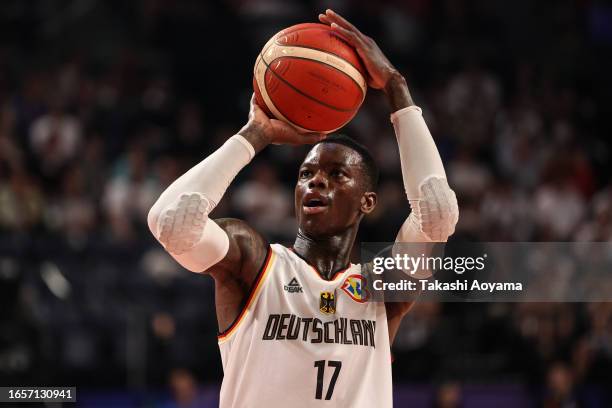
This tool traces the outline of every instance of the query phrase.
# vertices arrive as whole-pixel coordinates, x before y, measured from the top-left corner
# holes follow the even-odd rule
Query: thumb
[[[263,117],[267,118],[267,116],[263,110],[259,105],[256,98],[255,93],[253,93],[250,100],[250,104],[249,117],[253,118],[258,117]]]
[[[258,103],[257,105],[257,100],[255,94],[256,93],[253,93],[250,99],[250,109],[253,111],[260,109]]]

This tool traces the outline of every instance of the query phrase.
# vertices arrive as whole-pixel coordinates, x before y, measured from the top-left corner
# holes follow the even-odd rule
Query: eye
[[[330,172],[330,176],[338,178],[345,177],[346,175],[342,170],[338,169],[335,169]]]
[[[312,172],[310,170],[306,169],[302,169],[299,173],[299,177],[302,178],[307,178],[312,176]]]

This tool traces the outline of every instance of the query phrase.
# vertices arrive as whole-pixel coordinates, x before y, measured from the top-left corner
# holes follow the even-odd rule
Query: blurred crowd
[[[211,280],[180,269],[161,249],[146,229],[146,213],[163,189],[183,172],[219,146],[245,123],[251,90],[252,62],[267,38],[290,24],[315,20],[317,12],[330,5],[375,39],[406,77],[415,101],[420,105],[443,158],[449,181],[458,198],[461,214],[455,239],[494,241],[612,241],[612,189],[609,133],[612,39],[612,7],[596,1],[533,2],[443,1],[416,0],[304,2],[282,0],[168,1],[7,1],[0,5],[0,201],[0,288],[1,294],[0,383],[71,382],[93,386],[142,387],[163,385],[173,370],[189,370],[202,381],[215,382],[221,378]],[[530,304],[421,304],[407,318],[395,344],[394,375],[398,381],[512,381],[550,387],[541,397],[549,403],[582,398],[580,388],[604,382],[612,367],[612,309],[609,304]],[[240,174],[212,216],[244,218],[272,242],[291,243],[297,228],[293,216],[293,182],[306,148],[271,146]],[[380,207],[362,224],[361,241],[392,241],[409,210],[402,186],[398,152],[385,98],[371,90],[358,116],[342,131],[370,148],[381,168]]]

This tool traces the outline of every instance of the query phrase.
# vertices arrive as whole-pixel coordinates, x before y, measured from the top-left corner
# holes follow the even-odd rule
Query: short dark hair
[[[348,136],[341,134],[334,134],[328,136],[324,139],[316,143],[313,147],[319,144],[326,143],[333,143],[346,146],[357,152],[361,157],[367,179],[367,186],[368,191],[375,191],[378,184],[379,176],[379,170],[374,159],[366,147]]]

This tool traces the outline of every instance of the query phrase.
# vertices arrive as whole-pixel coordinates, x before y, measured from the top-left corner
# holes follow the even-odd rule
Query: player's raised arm
[[[369,77],[369,85],[374,88],[383,90],[387,96],[392,109],[391,120],[393,124],[399,148],[404,186],[412,211],[402,226],[396,238],[396,242],[445,242],[453,232],[458,219],[458,208],[456,196],[448,184],[442,161],[434,141],[422,116],[421,109],[413,103],[405,78],[396,70],[382,52],[374,40],[362,33],[344,18],[331,10],[327,10],[325,14],[319,15],[320,21],[327,24],[356,48],[367,69]]]
[[[223,270],[232,269],[240,272],[245,257],[262,257],[266,254],[253,253],[253,248],[266,248],[262,245],[252,245],[265,241],[245,223],[238,220],[221,220],[217,223],[208,216],[220,201],[229,185],[243,167],[247,165],[257,153],[269,144],[298,144],[313,143],[325,136],[317,134],[301,134],[285,123],[268,117],[257,105],[253,96],[251,103],[248,122],[238,133],[230,138],[217,150],[177,179],[163,192],[148,214],[148,226],[155,237],[164,247],[169,254],[183,266],[192,272],[205,272],[214,265]]]

